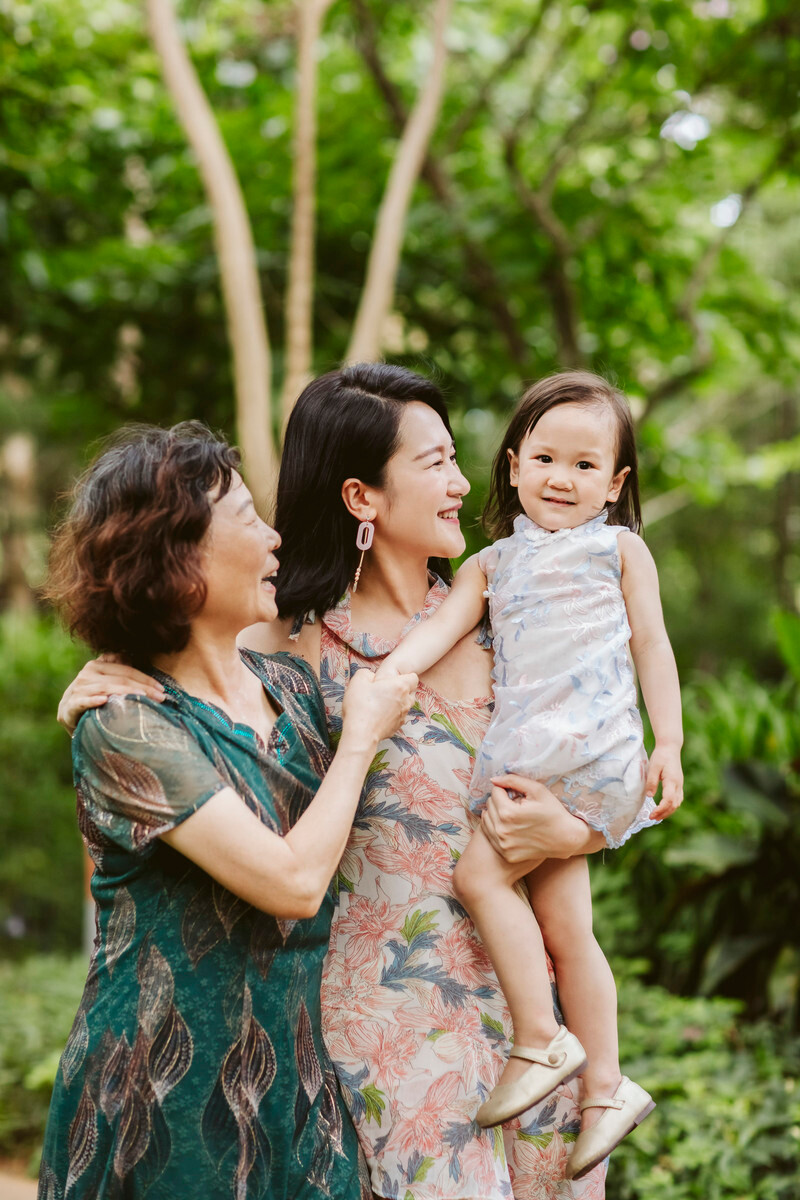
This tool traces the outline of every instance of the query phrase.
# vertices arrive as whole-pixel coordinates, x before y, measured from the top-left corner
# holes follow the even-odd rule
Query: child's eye
[[[536,455],[536,460],[546,464],[552,463],[552,457],[546,454],[542,454],[537,456]]]
[[[583,460],[577,464],[580,470],[586,470],[593,469],[593,464],[587,461]]]

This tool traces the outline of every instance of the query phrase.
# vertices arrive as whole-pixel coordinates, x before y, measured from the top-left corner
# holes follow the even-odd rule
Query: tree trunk
[[[213,217],[213,227],[230,342],[232,347],[238,436],[246,460],[248,482],[257,508],[263,516],[270,512],[277,474],[277,458],[271,424],[271,360],[252,233],[241,190],[232,163],[209,104],[180,36],[171,0],[145,0],[152,38],[161,62],[165,81],[187,138],[194,151]]]
[[[6,514],[2,536],[2,591],[8,608],[11,612],[26,614],[34,611],[35,601],[29,575],[31,557],[30,538],[35,526],[36,511],[35,476],[35,449],[32,437],[26,433],[17,433],[7,438],[0,452],[0,470],[5,482],[4,506]]]
[[[312,371],[315,213],[316,187],[316,122],[317,76],[316,45],[322,21],[333,0],[297,0],[296,11],[298,44],[293,172],[293,199],[291,241],[285,311],[285,365],[281,404],[283,422],[287,420],[296,399],[310,378]]]
[[[439,113],[443,96],[446,59],[445,35],[452,0],[435,0],[433,19],[433,58],[426,78],[402,135],[389,175],[378,215],[363,289],[346,358],[350,362],[375,360],[380,354],[382,329],[392,305],[406,219],[413,189],[418,178]]]

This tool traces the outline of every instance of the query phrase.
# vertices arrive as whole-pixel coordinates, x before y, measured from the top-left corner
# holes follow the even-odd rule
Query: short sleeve
[[[81,721],[73,741],[73,760],[76,786],[88,817],[111,841],[125,850],[139,852],[148,848],[154,839],[176,827],[215,794],[231,785],[202,749],[198,740],[177,715],[147,699],[133,696],[112,698],[100,708],[88,712]]]
[[[499,553],[496,544],[491,544],[478,552],[477,559],[480,568],[486,577],[488,586],[491,587],[494,573],[497,567]]]

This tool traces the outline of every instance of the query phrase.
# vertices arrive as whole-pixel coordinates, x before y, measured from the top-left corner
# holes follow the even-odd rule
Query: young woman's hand
[[[123,663],[115,655],[103,655],[86,664],[65,691],[59,703],[57,715],[58,721],[71,735],[84,711],[104,704],[111,695],[143,695],[159,702],[165,698],[164,688],[151,676],[143,673]]]
[[[579,818],[573,816],[544,784],[516,775],[507,775],[493,779],[495,785],[482,817],[483,832],[494,848],[506,861],[513,864],[544,858],[566,858],[597,851],[606,845],[605,839]]]
[[[356,671],[345,692],[343,707],[343,738],[351,742],[361,742],[374,745],[397,731],[413,703],[419,678],[414,674],[388,674],[380,678],[366,668]]]
[[[661,820],[673,814],[681,804],[683,799],[683,775],[680,758],[680,746],[671,744],[657,744],[649,761],[646,782],[646,795],[653,798],[660,782],[661,786],[661,801],[651,815],[652,819]]]

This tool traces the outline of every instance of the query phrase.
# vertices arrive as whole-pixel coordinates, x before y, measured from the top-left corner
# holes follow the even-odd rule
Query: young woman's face
[[[431,557],[454,558],[460,556],[466,548],[458,517],[463,497],[469,490],[469,483],[457,466],[453,441],[439,415],[424,403],[411,402],[405,405],[400,428],[400,445],[387,465],[384,487],[376,495],[375,541],[385,545]]]
[[[207,591],[202,616],[227,629],[241,630],[254,623],[275,620],[277,613],[273,576],[279,567],[275,552],[280,545],[280,536],[257,515],[249,490],[240,475],[234,473],[231,487],[225,495],[217,499],[212,495],[212,519],[203,544],[203,567]]]
[[[630,467],[615,473],[616,435],[613,415],[606,406],[565,403],[552,408],[542,416],[520,445],[518,453],[509,450],[511,485],[518,488],[520,504],[527,516],[542,528],[552,531],[576,527],[590,520],[618,498]]]

